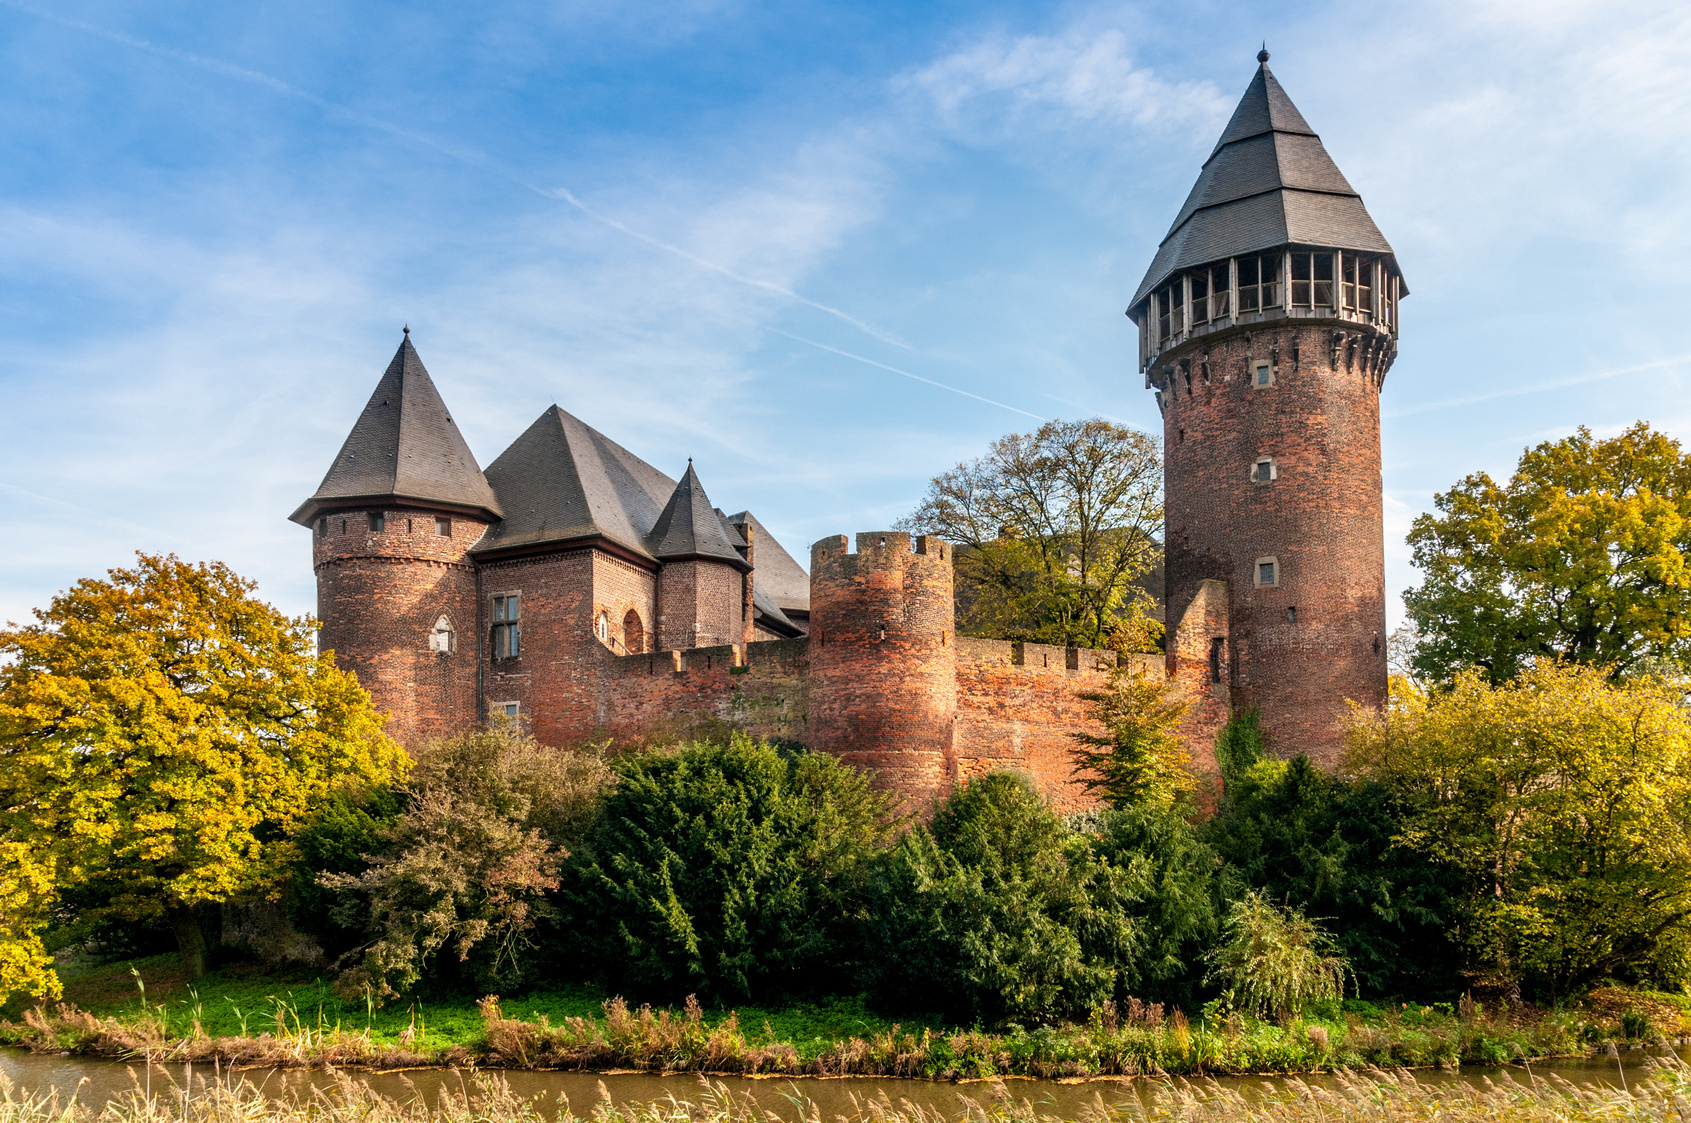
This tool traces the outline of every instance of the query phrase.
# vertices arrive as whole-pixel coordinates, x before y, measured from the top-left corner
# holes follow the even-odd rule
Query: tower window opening
[[[1167,341],[1182,331],[1184,326],[1181,307],[1182,301],[1182,287],[1178,281],[1159,291],[1155,297],[1158,320],[1158,340]]]
[[[1222,680],[1222,665],[1225,646],[1225,637],[1214,637],[1211,641],[1209,654],[1210,670],[1210,682],[1219,684]]]
[[[1231,311],[1231,298],[1229,272],[1229,267],[1226,263],[1210,267],[1209,287],[1210,291],[1209,306],[1209,319],[1214,320],[1224,319],[1229,316]]]
[[[1344,309],[1371,320],[1373,313],[1373,285],[1374,259],[1351,253],[1343,259],[1342,299]]]
[[[1271,482],[1277,478],[1277,472],[1275,463],[1272,458],[1263,458],[1256,461],[1252,467],[1251,477],[1254,482],[1259,483]]]
[[[1264,557],[1256,559],[1254,565],[1253,584],[1257,587],[1274,587],[1278,586],[1279,569],[1276,557]]]
[[[1267,361],[1258,361],[1254,366],[1252,381],[1253,388],[1265,388],[1273,385],[1273,365]]]
[[[610,639],[609,613],[602,610],[597,616],[595,622],[595,634],[602,643]]]
[[[1290,255],[1292,263],[1291,302],[1294,307],[1319,308],[1329,308],[1333,306],[1333,255],[1329,253],[1295,252]]]
[[[347,520],[343,518],[341,521],[341,532],[343,535],[347,533]]]
[[[406,521],[406,530],[409,535],[413,530],[413,520],[409,518]]]
[[[492,651],[494,659],[514,659],[520,657],[520,606],[518,594],[505,594],[493,597]]]
[[[431,652],[442,654],[450,654],[453,646],[453,630],[447,617],[441,616],[436,622],[429,635],[429,648]]]
[[[1209,275],[1207,270],[1190,275],[1189,280],[1191,288],[1191,316],[1194,326],[1210,320]]]
[[[451,537],[452,533],[452,521],[450,518],[437,516],[435,519],[435,535],[440,536]]]
[[[1280,304],[1279,289],[1281,262],[1278,256],[1239,258],[1236,263],[1238,274],[1239,306],[1241,312],[1254,311],[1275,307]]]
[[[1297,618],[1297,609],[1294,605],[1287,608],[1287,621],[1290,623],[1295,623]]]
[[[384,513],[378,512],[373,512],[368,514],[368,528],[371,533],[380,533],[384,531],[385,527],[385,517]]]
[[[320,517],[317,523],[317,533],[320,538],[326,538],[328,535],[328,521],[326,517]]]

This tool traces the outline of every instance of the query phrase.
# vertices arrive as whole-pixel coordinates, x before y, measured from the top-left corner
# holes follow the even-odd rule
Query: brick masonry
[[[1202,628],[1196,637],[1171,637],[1170,667],[1177,675],[1188,659],[1208,660],[1208,643],[1225,634],[1226,678],[1233,707],[1257,707],[1271,750],[1284,757],[1302,752],[1331,767],[1342,750],[1347,700],[1372,708],[1383,705],[1386,687],[1384,566],[1379,414],[1380,365],[1387,348],[1369,346],[1374,333],[1351,322],[1287,321],[1205,336],[1163,356],[1152,376],[1164,411],[1167,619],[1181,621],[1208,581],[1225,582],[1227,629],[1219,633],[1215,605],[1205,606],[1192,623]],[[1274,558],[1276,583],[1265,587],[1257,579],[1259,560]],[[1253,367],[1262,360],[1272,364],[1272,385],[1254,386]],[[1272,479],[1256,479],[1252,469],[1266,459]]]

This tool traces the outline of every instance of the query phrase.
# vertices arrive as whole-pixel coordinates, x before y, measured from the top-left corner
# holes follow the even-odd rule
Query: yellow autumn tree
[[[1398,842],[1461,871],[1467,883],[1461,933],[1477,977],[1507,987],[1529,982],[1558,993],[1610,976],[1679,985],[1691,979],[1691,716],[1676,685],[1653,678],[1613,680],[1602,666],[1545,662],[1499,686],[1474,669],[1459,673],[1449,690],[1426,694],[1405,680],[1394,680],[1392,701],[1383,715],[1358,713],[1351,732],[1350,767],[1389,784],[1407,808],[1406,826]]]
[[[36,623],[0,631],[0,922],[0,992],[51,993],[57,986],[40,944],[40,930],[57,891],[76,885],[99,884],[105,917],[169,923],[191,976],[205,974],[207,950],[198,907],[242,895],[275,892],[296,852],[291,838],[316,806],[338,788],[392,783],[402,779],[410,761],[382,732],[383,720],[355,679],[315,650],[314,622],[288,618],[253,595],[254,585],[220,563],[189,564],[172,557],[139,555],[135,568],[111,570],[107,580],[84,579],[36,614]]]

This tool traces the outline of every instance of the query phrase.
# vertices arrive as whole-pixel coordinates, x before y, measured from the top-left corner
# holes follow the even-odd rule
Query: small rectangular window
[[[490,708],[494,714],[513,719],[519,718],[520,713],[520,702],[494,702]]]
[[[328,534],[328,521],[326,517],[320,517],[317,523],[317,530],[319,538],[326,538]]]
[[[1205,322],[1209,319],[1209,289],[1207,272],[1193,274],[1190,278],[1192,317],[1194,325]]]
[[[1252,257],[1237,260],[1239,300],[1240,312],[1255,311],[1260,307],[1259,286],[1259,259]]]
[[[435,517],[435,532],[437,536],[443,536],[450,537],[452,534],[452,521],[449,517]]]
[[[1272,459],[1260,459],[1253,467],[1253,479],[1257,482],[1269,482],[1275,478],[1274,465]]]
[[[1227,264],[1211,267],[1210,274],[1210,319],[1214,320],[1226,318],[1231,313],[1231,301],[1229,271]]]
[[[380,512],[373,512],[368,515],[368,527],[370,532],[375,533],[383,532],[385,525],[385,515]]]
[[[1257,558],[1254,564],[1253,583],[1256,587],[1274,587],[1278,585],[1279,572],[1277,558],[1271,557]]]
[[[1314,288],[1314,307],[1333,307],[1334,301],[1333,254],[1313,254]]]
[[[1252,381],[1253,388],[1263,388],[1273,385],[1273,367],[1268,361],[1255,363],[1254,374]]]
[[[1275,583],[1275,563],[1269,562],[1259,563],[1259,583],[1265,585],[1271,585]]]
[[[1312,287],[1311,278],[1311,253],[1292,253],[1291,258],[1292,263],[1291,274],[1291,302],[1295,307],[1310,307]]]

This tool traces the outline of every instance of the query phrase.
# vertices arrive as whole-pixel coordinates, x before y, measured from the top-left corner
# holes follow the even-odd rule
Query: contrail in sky
[[[1511,397],[1522,396],[1565,387],[1601,381],[1627,374],[1656,369],[1691,362],[1691,354],[1603,372],[1574,376],[1466,397],[1417,405],[1383,414],[1387,418],[1398,418],[1446,408],[1451,408]]]
[[[658,249],[747,286],[772,292],[840,319],[884,343],[910,350],[909,345],[837,308],[816,301],[776,283],[742,275],[726,267],[634,229],[593,209],[566,188],[543,188],[509,171],[500,161],[481,150],[450,144],[335,103],[270,75],[202,55],[154,43],[106,28],[6,0],[0,0],[0,6],[157,56],[181,62],[227,78],[258,85],[278,94],[300,100],[361,125],[432,149],[452,159],[483,170],[545,198],[566,202],[589,218]]]
[[[1048,420],[1041,416],[901,369],[763,324],[755,324],[755,326],[774,334],[891,372],[913,380],[1041,421]]]

